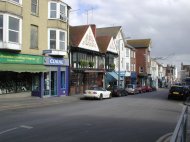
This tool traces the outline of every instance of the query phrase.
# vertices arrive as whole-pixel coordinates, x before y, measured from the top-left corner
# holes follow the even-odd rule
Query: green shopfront
[[[4,94],[8,94],[22,92],[41,92],[41,80],[43,73],[43,72],[47,72],[47,68],[43,65],[44,60],[44,56],[29,55],[25,54],[21,54],[6,52],[0,51],[0,95]]]

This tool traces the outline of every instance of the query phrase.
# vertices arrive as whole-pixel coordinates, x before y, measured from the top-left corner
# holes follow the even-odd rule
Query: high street
[[[106,99],[101,101],[97,100],[86,100],[80,99],[80,96],[75,96],[69,100],[67,96],[65,100],[70,102],[59,101],[51,103],[49,98],[49,105],[44,105],[44,100],[48,104],[47,98],[41,100],[41,105],[36,106],[35,104],[28,100],[32,104],[27,106],[23,105],[17,108],[8,108],[0,110],[0,142],[77,142],[127,142],[155,142],[161,137],[169,133],[173,132],[183,107],[183,102],[178,100],[167,100],[168,89],[161,89],[160,91],[135,95],[131,95],[124,97],[119,97],[110,99]],[[40,101],[38,99],[31,98],[36,101]]]

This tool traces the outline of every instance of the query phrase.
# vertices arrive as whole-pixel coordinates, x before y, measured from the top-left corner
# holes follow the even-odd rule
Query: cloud
[[[71,17],[70,21],[71,25],[75,25],[88,24],[92,23],[97,25],[97,27],[118,26],[122,26],[126,36],[133,38],[152,38],[152,51],[151,55],[154,57],[158,57],[162,56],[165,57],[173,53],[174,53],[176,58],[171,58],[174,64],[185,61],[187,65],[190,64],[190,57],[189,59],[190,52],[189,48],[190,42],[189,38],[190,36],[190,18],[187,17],[190,12],[190,1],[186,0],[112,0],[108,1],[98,0],[65,0],[72,8],[72,10],[79,9],[81,10],[71,13]],[[88,10],[88,16],[86,15]]]

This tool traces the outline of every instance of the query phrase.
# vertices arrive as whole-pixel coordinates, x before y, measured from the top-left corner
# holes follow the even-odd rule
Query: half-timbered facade
[[[94,25],[83,25],[81,26],[76,26],[70,27],[70,94],[79,94],[84,92],[84,90],[94,85],[102,86],[103,88],[104,84],[104,78],[105,68],[104,70],[105,64],[105,57],[99,51],[95,36],[96,32],[96,26]]]

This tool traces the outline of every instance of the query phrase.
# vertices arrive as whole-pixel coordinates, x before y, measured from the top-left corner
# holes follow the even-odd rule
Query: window
[[[37,15],[38,13],[38,0],[31,0],[31,10],[32,14],[33,14]]]
[[[141,73],[145,72],[144,71],[143,67],[139,67],[139,72]]]
[[[12,42],[18,43],[19,41],[19,23],[20,23],[19,19],[9,16],[9,30],[8,28],[9,36],[9,41]]]
[[[9,0],[16,3],[22,4],[22,0]]]
[[[129,63],[126,63],[126,70],[129,71]]]
[[[61,88],[65,88],[65,81],[66,83],[65,78],[65,71],[61,71]]]
[[[3,41],[3,15],[0,15],[0,41]]]
[[[66,43],[66,31],[55,29],[50,29],[49,32],[49,49],[59,50],[66,51],[66,46],[67,48]]]
[[[49,18],[52,19],[59,19],[65,21],[66,21],[67,13],[67,7],[64,3],[60,2],[50,2],[49,5]]]
[[[130,49],[126,48],[126,57],[129,57],[129,50]]]
[[[50,18],[56,18],[57,16],[57,4],[55,3],[51,3],[50,6]]]
[[[65,50],[65,32],[60,31],[59,34],[59,44],[60,42],[59,47],[60,45],[59,49],[61,50]]]
[[[50,49],[56,49],[56,30],[50,30]]]
[[[38,47],[38,27],[34,25],[31,25],[31,31],[30,35],[31,33],[30,38],[30,48],[33,49],[37,49]]]

